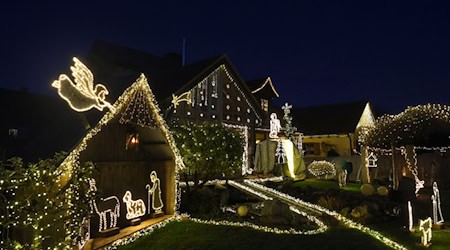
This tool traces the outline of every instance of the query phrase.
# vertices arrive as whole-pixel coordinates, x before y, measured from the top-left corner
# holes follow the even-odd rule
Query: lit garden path
[[[353,221],[335,212],[314,204],[306,202],[273,189],[266,187],[251,180],[245,180],[242,182],[229,181],[230,185],[240,190],[258,197],[264,200],[271,200],[275,199],[290,206],[292,210],[294,208],[314,216],[328,215],[334,218],[346,227],[356,229],[373,237],[386,245],[395,249],[407,249],[406,247],[384,236],[378,232]]]

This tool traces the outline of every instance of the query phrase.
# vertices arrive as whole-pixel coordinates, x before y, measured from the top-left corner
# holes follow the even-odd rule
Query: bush
[[[173,134],[185,164],[185,168],[180,171],[186,181],[192,179],[196,188],[200,185],[199,180],[202,180],[204,184],[209,180],[216,178],[227,178],[241,174],[242,158],[244,151],[244,142],[239,133],[235,129],[228,128],[216,123],[197,123],[190,122],[173,126]]]
[[[335,177],[336,173],[336,169],[334,164],[330,162],[326,161],[313,161],[308,167],[308,171],[313,175],[319,179],[331,179]]]

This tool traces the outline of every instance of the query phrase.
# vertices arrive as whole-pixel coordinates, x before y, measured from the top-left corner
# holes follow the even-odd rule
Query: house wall
[[[306,136],[302,138],[303,146],[303,150],[305,150],[309,144],[314,148],[314,154],[308,154],[305,151],[305,157],[326,157],[329,150],[334,149],[339,156],[350,156],[353,148],[353,135],[342,135],[336,136],[309,137]]]
[[[182,102],[172,112],[171,116],[172,122],[181,122],[186,120],[197,121],[206,121],[224,123],[248,127],[248,132],[247,151],[249,156],[247,164],[250,168],[253,164],[252,162],[255,149],[255,127],[261,125],[261,120],[257,117],[255,109],[260,109],[260,107],[253,107],[250,105],[251,101],[251,96],[246,96],[243,91],[243,86],[237,81],[238,77],[232,74],[225,65],[221,65],[210,74],[203,79],[190,90],[192,98],[192,103]]]
[[[159,179],[160,179],[162,200],[164,204],[163,211],[167,214],[173,214],[176,194],[175,184],[175,166],[174,157],[167,151],[171,152],[169,146],[165,142],[161,132],[156,127],[155,129],[138,127],[133,129],[140,134],[140,144],[137,150],[133,149],[125,150],[125,144],[127,135],[130,130],[130,125],[122,125],[116,121],[112,121],[107,125],[94,137],[88,142],[87,147],[80,155],[80,163],[90,161],[94,163],[97,169],[94,175],[96,182],[96,186],[99,193],[99,198],[104,198],[112,196],[116,196],[119,200],[120,206],[120,215],[117,226],[122,227],[129,226],[129,220],[126,219],[127,209],[126,205],[123,201],[123,197],[126,191],[132,192],[132,200],[142,199],[146,207],[148,207],[148,192],[145,185],[149,184],[152,185],[150,178],[150,173],[155,170]],[[91,220],[91,230],[94,234],[93,237],[96,237],[95,233],[99,231],[99,216],[94,212],[94,216]],[[143,219],[149,216],[147,212]]]
[[[417,155],[417,162],[419,179],[424,180],[425,182],[425,186],[431,186],[434,181],[437,181],[439,188],[450,188],[450,153],[441,154],[440,152],[425,152]],[[305,157],[305,163],[307,167],[313,160],[326,160],[335,164],[338,172],[341,169],[342,165],[345,161],[351,162],[354,170],[348,176],[348,180],[353,181],[360,180],[362,176],[358,175],[362,158],[358,155],[352,155],[354,156],[324,157],[315,157],[317,158],[309,157],[310,158]],[[369,169],[371,180],[388,180],[392,167],[392,156],[388,155],[378,155],[377,166],[378,167]],[[396,157],[396,168],[400,171],[399,175],[408,177],[409,178],[413,178],[410,172],[407,168],[404,156],[398,154]]]

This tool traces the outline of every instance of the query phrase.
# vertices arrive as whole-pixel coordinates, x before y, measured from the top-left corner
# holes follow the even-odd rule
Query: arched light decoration
[[[420,105],[413,107],[409,107],[402,112],[396,115],[385,115],[377,119],[374,126],[363,126],[359,139],[361,144],[373,147],[389,149],[392,143],[395,145],[402,146],[409,144],[413,144],[418,147],[423,147],[428,145],[417,145],[422,141],[417,139],[422,135],[423,135],[424,127],[433,120],[442,122],[450,126],[450,106],[437,104],[429,104],[425,105]]]
[[[237,125],[232,124],[222,123],[224,127],[231,128],[237,130],[240,134],[245,144],[244,145],[244,150],[242,158],[242,166],[241,171],[242,169],[242,175],[251,174],[253,171],[253,169],[249,168],[247,162],[248,164],[248,143],[249,141],[248,128],[247,126]]]
[[[75,84],[72,81],[66,74],[61,74],[58,79],[53,82],[52,86],[58,89],[58,93],[63,99],[67,101],[71,108],[79,112],[83,112],[95,108],[101,111],[106,107],[113,111],[114,111],[114,107],[110,103],[105,100],[105,98],[109,93],[105,86],[101,84],[96,84],[94,87],[94,78],[92,72],[80,61],[75,56],[73,59],[75,65],[70,67]]]

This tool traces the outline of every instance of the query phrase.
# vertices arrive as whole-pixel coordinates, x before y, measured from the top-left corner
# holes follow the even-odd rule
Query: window
[[[320,144],[318,143],[303,143],[303,148],[305,156],[307,155],[312,156],[319,156],[320,154]]]
[[[261,108],[266,112],[268,112],[268,100],[266,99],[261,99]]]

